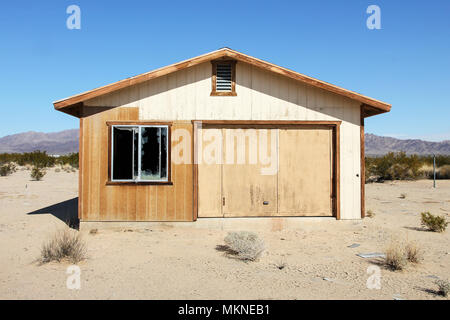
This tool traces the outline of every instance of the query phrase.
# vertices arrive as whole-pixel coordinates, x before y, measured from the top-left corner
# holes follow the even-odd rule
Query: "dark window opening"
[[[168,181],[168,126],[112,126],[112,133],[113,138],[112,145],[112,181]]]
[[[114,152],[113,161],[114,165],[113,174],[113,180],[128,180],[133,179],[133,163],[134,133],[132,128],[118,128],[114,127],[113,140],[113,146]]]
[[[159,180],[167,178],[167,128],[157,127],[142,127],[141,130],[141,180]]]

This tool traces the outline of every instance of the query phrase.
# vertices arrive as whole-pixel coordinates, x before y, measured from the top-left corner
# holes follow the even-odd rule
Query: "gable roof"
[[[223,48],[218,50],[161,68],[129,78],[113,83],[88,91],[57,101],[53,103],[55,109],[64,112],[74,115],[79,114],[75,111],[84,101],[128,87],[153,79],[190,67],[209,61],[224,58],[234,59],[293,79],[349,98],[360,102],[364,107],[366,117],[390,111],[391,105],[386,103],[340,87],[273,64],[244,54],[228,48]]]

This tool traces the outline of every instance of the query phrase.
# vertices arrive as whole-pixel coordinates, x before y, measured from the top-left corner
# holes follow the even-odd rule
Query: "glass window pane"
[[[168,131],[167,127],[163,127],[162,129],[161,127],[161,178],[165,180],[166,178],[167,180],[167,147]]]
[[[141,180],[160,180],[160,128],[156,127],[142,127],[141,130]]]
[[[134,164],[134,174],[133,178],[136,179],[139,175],[138,169],[139,169],[138,159],[139,159],[139,136],[139,132],[138,128],[134,128],[137,130],[134,130],[134,154],[133,152],[134,161],[133,166]]]
[[[112,176],[114,180],[129,180],[133,179],[133,128],[127,127],[113,127],[113,159]]]
[[[167,180],[167,149],[168,129],[165,127],[141,127],[141,180]]]

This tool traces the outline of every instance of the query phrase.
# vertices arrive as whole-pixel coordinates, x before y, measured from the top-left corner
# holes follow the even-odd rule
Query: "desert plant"
[[[5,162],[15,162],[22,166],[26,165],[26,164],[39,166],[42,167],[51,167],[57,164],[63,165],[68,164],[75,168],[78,168],[79,160],[78,153],[73,153],[57,157],[49,155],[45,152],[37,151],[32,152],[24,153],[0,153],[0,163]]]
[[[450,179],[450,165],[443,165],[443,166],[439,168],[436,175],[437,179]]]
[[[375,217],[375,213],[371,210],[367,210],[366,214],[365,216],[370,218],[374,218]]]
[[[258,235],[252,232],[241,231],[239,232],[231,232],[225,237],[224,241],[228,246],[235,254],[239,259],[246,261],[253,261],[258,259],[258,258],[264,250],[264,241],[258,237]]]
[[[404,152],[395,153],[391,152],[381,157],[366,158],[366,177],[377,177],[377,181],[390,180],[400,180],[415,179],[419,177],[421,173],[420,170],[424,162],[416,155],[408,155]]]
[[[421,215],[421,224],[426,227],[431,231],[436,232],[441,232],[445,231],[446,227],[448,226],[448,222],[447,222],[445,217],[441,216],[434,215],[429,212],[422,212]]]
[[[447,297],[449,292],[450,292],[450,282],[446,280],[436,280],[435,283],[438,287],[438,293],[443,296],[446,297]]]
[[[406,253],[404,248],[400,243],[396,242],[392,242],[386,250],[386,254],[385,261],[386,266],[392,270],[396,271],[397,270],[403,270],[407,263]]]
[[[282,270],[286,268],[287,267],[287,263],[283,260],[281,260],[275,263],[276,268],[279,268],[277,269]]]
[[[16,171],[16,167],[15,164],[10,162],[11,163],[7,163],[0,166],[0,176],[7,176],[15,172]]]
[[[41,249],[41,254],[39,260],[42,264],[47,263],[53,261],[57,261],[59,262],[65,259],[73,263],[77,263],[82,260],[86,258],[86,247],[80,235],[77,231],[70,229],[64,229],[56,232],[48,241],[44,243]]]
[[[31,178],[37,181],[39,181],[43,178],[46,173],[45,170],[40,167],[36,166],[35,165],[32,169],[31,174],[30,173]]]
[[[405,247],[405,251],[406,257],[409,262],[415,263],[419,263],[422,259],[422,251],[418,245],[414,242],[409,242]]]

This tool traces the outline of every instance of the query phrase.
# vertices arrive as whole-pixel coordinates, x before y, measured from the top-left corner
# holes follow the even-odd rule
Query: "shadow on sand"
[[[79,228],[78,209],[78,197],[72,199],[61,202],[38,210],[32,212],[26,213],[30,215],[41,214],[50,214],[67,224],[70,228],[77,229]]]

